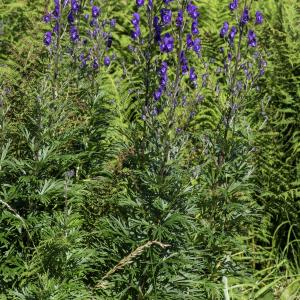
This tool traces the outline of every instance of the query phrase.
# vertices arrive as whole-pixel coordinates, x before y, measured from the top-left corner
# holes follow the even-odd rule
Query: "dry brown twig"
[[[157,245],[164,249],[165,248],[170,247],[170,245],[168,244],[164,244],[158,241],[148,241],[147,243],[139,247],[132,252],[121,260],[119,263],[106,273],[96,285],[95,288],[106,288],[108,283],[104,280],[106,279],[111,275],[117,271],[122,269],[123,268],[127,265],[133,262],[135,258],[142,254],[144,250],[152,246],[153,245]]]

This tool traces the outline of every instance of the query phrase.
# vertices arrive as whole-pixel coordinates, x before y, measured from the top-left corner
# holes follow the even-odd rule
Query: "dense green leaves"
[[[253,2],[254,7],[263,12],[265,23],[257,30],[259,49],[267,62],[266,75],[260,79],[256,90],[238,99],[239,111],[232,119],[225,79],[213,71],[207,87],[199,96],[186,80],[181,83],[188,98],[188,104],[165,110],[159,117],[143,122],[142,115],[144,100],[156,85],[156,54],[148,62],[146,54],[128,50],[134,1],[98,1],[103,8],[103,16],[116,17],[117,25],[112,33],[114,58],[111,65],[98,73],[86,74],[64,53],[60,59],[58,81],[53,85],[53,65],[48,52],[41,43],[47,26],[40,21],[45,9],[43,1],[3,1],[0,9],[3,28],[0,47],[0,299],[212,299],[297,299],[299,295],[300,272],[299,159],[300,140],[299,121],[300,99],[299,78],[300,58],[299,3],[295,0]],[[200,76],[222,65],[224,57],[220,50],[224,43],[218,36],[220,27],[230,16],[227,0],[197,1],[201,15],[202,58],[195,65]],[[169,98],[164,96],[167,104],[173,104]],[[171,71],[170,79],[177,74]],[[147,74],[150,84],[146,87]]]

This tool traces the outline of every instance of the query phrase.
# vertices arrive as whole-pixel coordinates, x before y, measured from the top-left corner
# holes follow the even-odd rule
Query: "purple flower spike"
[[[166,4],[168,4],[174,0],[164,0],[162,1]]]

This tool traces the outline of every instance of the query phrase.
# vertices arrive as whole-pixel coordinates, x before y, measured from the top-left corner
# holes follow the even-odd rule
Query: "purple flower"
[[[90,22],[90,26],[93,27],[94,27],[98,25],[97,19],[93,18],[92,19]]]
[[[188,70],[189,70],[188,66],[188,62],[184,51],[181,51],[180,54],[180,61],[182,72],[182,74],[187,74]]]
[[[174,0],[164,0],[162,1],[166,4],[168,4]]]
[[[159,72],[161,76],[167,74],[168,66],[167,62],[163,61],[160,69],[160,72]]]
[[[55,25],[53,29],[53,32],[57,33],[58,35],[59,31],[59,23],[56,21]]]
[[[191,34],[187,34],[186,39],[187,48],[192,48],[194,44],[193,40],[192,39],[192,35]]]
[[[150,11],[153,7],[153,0],[148,0],[148,8]]]
[[[235,26],[232,26],[229,34],[229,39],[230,43],[234,43],[233,42],[238,30],[237,29]]]
[[[229,24],[228,22],[224,22],[223,26],[220,31],[220,37],[223,38],[225,37],[229,29]]]
[[[257,11],[256,14],[256,19],[255,24],[257,24],[258,25],[263,23],[263,16],[261,12],[259,11]]]
[[[95,70],[99,68],[99,65],[98,60],[96,57],[93,61],[93,62],[92,66]]]
[[[48,31],[47,31],[44,36],[44,43],[47,47],[48,46],[51,44],[52,38],[52,32]]]
[[[247,8],[245,8],[241,17],[240,24],[243,26],[247,24],[248,23],[250,18],[249,13],[249,9]]]
[[[71,41],[75,42],[79,40],[79,36],[78,29],[74,26],[73,25],[70,29],[70,35]]]
[[[72,11],[70,11],[68,15],[68,22],[69,24],[73,24],[74,22],[74,17]]]
[[[200,38],[196,38],[194,42],[193,50],[194,50],[198,55],[201,49],[201,42]]]
[[[172,51],[174,47],[174,40],[170,33],[166,33],[160,42],[160,48],[161,52],[165,52],[168,53]]]
[[[199,14],[197,6],[193,5],[190,1],[189,4],[187,6],[187,11],[189,15],[192,19],[197,19],[199,17],[200,13]]]
[[[254,32],[255,31],[249,30],[248,33],[248,45],[251,47],[256,47],[257,43],[256,36]]]
[[[71,8],[75,14],[79,12],[80,6],[78,2],[76,1],[78,0],[71,0]]]
[[[178,11],[178,15],[176,19],[176,26],[178,27],[182,27],[183,23],[183,12],[184,11],[180,10]]]
[[[163,90],[166,86],[168,78],[167,74],[165,74],[161,76],[160,81],[160,85],[162,89],[163,87]]]
[[[267,62],[265,60],[261,60],[259,63],[260,67],[265,68],[267,67]]]
[[[135,41],[141,34],[140,29],[141,28],[137,27],[134,29],[136,30],[131,32],[131,36]]]
[[[133,15],[131,22],[135,28],[136,27],[139,25],[140,21],[140,16],[139,14],[135,12]]]
[[[156,101],[158,101],[160,98],[162,94],[162,92],[163,92],[161,87],[160,87],[154,92],[153,96]]]
[[[63,7],[64,8],[69,4],[69,0],[64,0]]]
[[[104,64],[105,66],[109,66],[111,61],[109,56],[105,56],[104,59]]]
[[[132,18],[131,22],[135,28],[135,29],[136,30],[132,31],[131,36],[135,41],[141,34],[139,25],[140,21],[140,15],[138,13],[134,13]]]
[[[92,9],[92,16],[93,18],[97,18],[100,14],[101,11],[99,7],[97,6],[93,6]]]
[[[52,13],[55,18],[58,18],[60,15],[60,6],[59,1],[57,2],[55,2],[55,7]]]
[[[196,20],[195,19],[192,23],[191,27],[191,31],[193,35],[195,35],[199,34],[198,25],[198,21]]]
[[[136,4],[139,8],[140,7],[144,5],[144,0],[136,0]]]
[[[160,12],[161,16],[162,22],[164,25],[168,25],[171,21],[172,17],[172,11],[169,9],[163,8],[163,10],[162,8]]]
[[[112,43],[112,37],[110,36],[108,36],[106,41],[106,45],[108,49],[111,47]]]
[[[46,13],[48,14],[44,15],[43,19],[45,23],[49,23],[51,20],[51,14],[50,13]]]
[[[155,39],[157,42],[161,40],[161,33],[162,29],[160,25],[159,24],[159,18],[158,16],[154,16],[153,20],[153,24],[155,32]]]
[[[116,19],[111,19],[110,21],[110,25],[113,29],[116,25]]]
[[[81,53],[79,56],[79,60],[82,61],[83,61],[85,57],[84,53]]]
[[[229,8],[231,11],[235,11],[233,10],[237,9],[238,5],[238,0],[234,0],[229,4]]]
[[[196,75],[194,67],[192,67],[191,69],[190,67],[190,72],[189,77],[190,81],[194,82],[195,81],[197,80],[197,75]]]
[[[79,61],[80,59],[81,63],[80,67],[83,68],[86,66],[88,57],[86,60],[85,57],[85,56],[82,52],[79,56]]]

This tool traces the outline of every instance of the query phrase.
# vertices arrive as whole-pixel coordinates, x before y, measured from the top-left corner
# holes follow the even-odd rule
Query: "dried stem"
[[[153,245],[157,245],[164,249],[165,248],[170,247],[170,245],[168,244],[164,244],[158,241],[148,241],[147,243],[139,247],[121,260],[119,263],[106,273],[96,285],[95,288],[105,288],[106,284],[105,279],[106,279],[110,276],[117,271],[122,269],[127,265],[133,262],[135,258],[141,255],[144,251],[146,249],[152,246]]]

